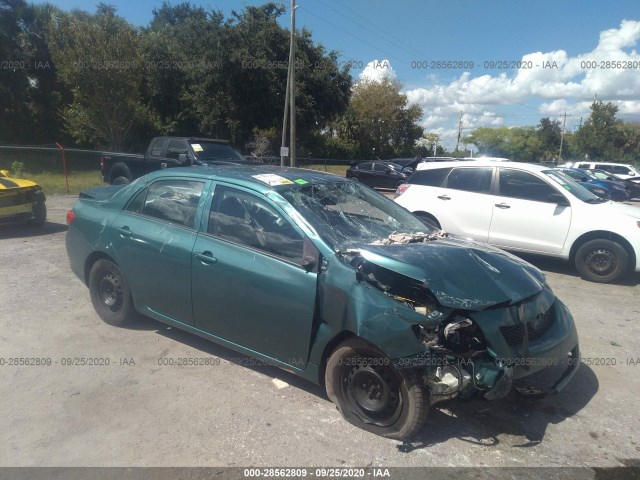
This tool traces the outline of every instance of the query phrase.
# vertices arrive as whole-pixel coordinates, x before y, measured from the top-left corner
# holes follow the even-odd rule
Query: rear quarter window
[[[415,171],[408,180],[407,183],[412,184],[419,185],[436,187],[440,186],[448,174],[451,170],[450,166],[449,168],[441,168]]]
[[[454,189],[477,193],[489,193],[491,189],[491,183],[493,172],[493,167],[473,167],[469,168],[454,168],[448,176],[444,187]]]

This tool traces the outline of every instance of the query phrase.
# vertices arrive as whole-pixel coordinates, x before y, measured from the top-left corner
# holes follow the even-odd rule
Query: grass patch
[[[38,174],[30,173],[23,173],[23,178],[33,181],[42,187],[45,195],[60,194],[67,194],[66,185],[64,174],[58,173],[43,172]],[[77,171],[69,174],[68,179],[69,189],[69,193],[76,195],[81,191],[91,188],[106,185],[102,182],[100,170],[94,170],[90,171]]]
[[[350,167],[347,165],[333,165],[315,164],[305,165],[305,168],[326,172],[338,175],[344,177],[346,176],[346,170]]]

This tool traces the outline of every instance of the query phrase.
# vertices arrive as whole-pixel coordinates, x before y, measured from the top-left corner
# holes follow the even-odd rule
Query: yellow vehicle
[[[27,222],[31,225],[36,226],[40,226],[44,224],[47,213],[45,201],[45,196],[40,186],[33,182],[28,180],[9,178],[9,172],[6,170],[0,170],[0,224],[13,223],[23,223]]]

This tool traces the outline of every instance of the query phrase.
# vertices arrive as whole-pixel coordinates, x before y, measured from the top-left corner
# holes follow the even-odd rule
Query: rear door
[[[436,189],[435,197],[432,201],[436,204],[437,217],[443,229],[450,232],[479,241],[487,242],[492,218],[494,200],[491,190],[494,167],[453,167],[441,187]]]
[[[196,327],[232,343],[301,369],[307,361],[315,308],[317,274],[302,267],[303,249],[313,248],[285,214],[264,197],[243,189],[219,184],[215,189],[208,218],[203,221],[203,230],[196,240],[192,262],[193,284],[193,308]]]
[[[195,226],[198,220],[198,203],[206,185],[205,181],[193,179],[178,178],[158,180],[135,196],[113,223],[112,247],[118,262],[129,284],[136,305],[141,308],[147,308],[153,313],[188,324],[193,324],[191,304],[191,256],[196,237]]]
[[[488,243],[505,248],[550,254],[559,254],[564,245],[571,222],[571,208],[567,199],[567,205],[559,205],[550,195],[562,194],[547,181],[530,172],[504,167],[499,167],[498,194],[494,199],[493,214]]]

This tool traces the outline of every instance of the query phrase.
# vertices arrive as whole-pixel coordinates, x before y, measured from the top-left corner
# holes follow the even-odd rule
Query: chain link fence
[[[75,149],[67,149],[58,144],[42,145],[16,145],[0,144],[0,170],[8,170],[11,177],[18,178],[26,178],[40,184],[49,191],[56,193],[68,193],[73,190],[100,184],[100,158],[103,152],[91,150]]]

